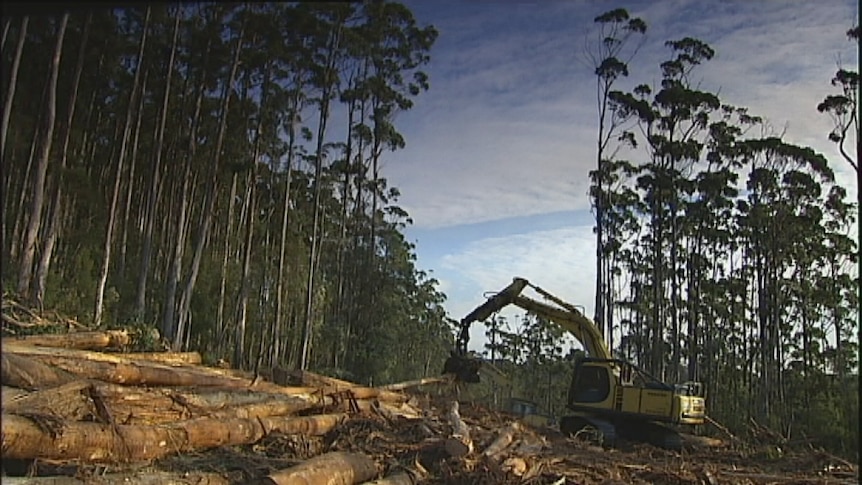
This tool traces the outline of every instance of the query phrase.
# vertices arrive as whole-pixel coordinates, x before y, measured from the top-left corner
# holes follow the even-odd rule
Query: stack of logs
[[[429,412],[403,391],[408,388],[449,382],[448,378],[432,378],[381,387],[369,387],[308,372],[271,370],[265,378],[234,370],[203,366],[197,352],[124,353],[101,351],[129,346],[130,336],[124,330],[6,338],[2,341],[2,460],[38,460],[50,463],[122,465],[149,463],[162,458],[225,446],[253,444],[270,435],[324,436],[355,417],[373,415],[402,420],[427,420]],[[422,482],[421,473],[379,462],[360,452],[332,450],[285,469],[273,471],[262,481],[275,484],[316,483],[356,484],[368,482],[395,485]],[[524,460],[506,454],[528,432],[516,422],[502,429],[484,450],[476,452],[469,428],[461,419],[456,399],[442,418],[441,434],[428,442],[446,458],[481,460],[520,477],[528,471]],[[224,476],[214,473],[175,476],[157,471],[141,474],[98,477],[98,483],[230,483]],[[4,477],[3,483],[87,483],[73,478],[46,480]],[[538,437],[531,442],[541,448]]]

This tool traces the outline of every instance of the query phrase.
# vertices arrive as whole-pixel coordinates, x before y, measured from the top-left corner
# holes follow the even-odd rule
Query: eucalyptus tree
[[[746,261],[747,273],[752,280],[753,316],[757,324],[757,357],[756,363],[758,414],[768,419],[776,413],[774,406],[781,401],[784,358],[789,350],[783,336],[792,331],[792,302],[788,300],[786,272],[794,270],[798,262],[794,260],[796,247],[805,237],[795,226],[800,222],[799,214],[805,207],[796,207],[788,197],[795,184],[805,183],[809,173],[816,175],[822,181],[833,181],[834,176],[825,159],[811,149],[790,145],[775,137],[748,140],[741,144],[743,155],[751,170],[746,184],[747,196],[737,204],[739,229]]]
[[[596,169],[591,172],[592,185],[590,191],[596,222],[596,288],[594,320],[601,331],[605,334],[609,347],[613,347],[613,274],[609,260],[614,238],[606,235],[605,213],[610,204],[606,188],[614,174],[609,169],[615,154],[610,145],[625,120],[613,109],[610,94],[618,79],[629,76],[628,65],[643,44],[647,27],[642,18],[631,18],[627,10],[619,8],[601,14],[593,20],[597,25],[596,38],[585,45],[585,56],[596,77],[596,87],[598,122],[596,162]]]
[[[207,31],[212,29],[213,22],[208,22],[208,16],[213,14],[212,10],[203,11],[199,5],[199,15],[191,16],[187,24],[186,48],[180,51],[181,62],[186,66],[185,77],[190,80],[191,97],[194,101],[188,129],[186,149],[180,159],[181,169],[177,185],[179,197],[171,211],[171,219],[176,220],[171,246],[167,274],[165,280],[165,292],[161,322],[162,333],[169,333],[173,327],[176,314],[178,284],[182,277],[182,264],[186,246],[191,209],[189,204],[194,183],[192,168],[198,146],[198,132],[209,73],[207,69],[214,40],[214,35],[207,35]],[[203,60],[199,66],[192,61],[198,57]]]
[[[656,375],[665,376],[665,320],[670,320],[670,380],[676,380],[682,356],[680,310],[682,297],[680,271],[682,255],[680,250],[681,230],[681,194],[688,184],[685,175],[700,159],[711,113],[719,109],[720,104],[717,95],[692,88],[691,73],[694,68],[713,57],[714,52],[710,46],[696,39],[685,38],[680,40],[665,42],[674,54],[673,58],[661,64],[662,76],[660,89],[653,95],[652,88],[643,84],[636,87],[633,94],[615,91],[610,94],[612,101],[625,115],[636,115],[649,155],[649,160],[641,166],[637,184],[646,202],[649,220],[646,238],[651,248],[649,255],[651,303],[649,368]]]
[[[374,1],[365,3],[360,11],[359,22],[345,33],[352,39],[348,51],[350,58],[348,84],[341,97],[348,106],[348,137],[344,146],[344,157],[340,165],[342,169],[340,244],[338,269],[339,279],[338,313],[346,324],[338,334],[347,342],[367,331],[356,324],[371,325],[380,320],[382,307],[377,304],[378,293],[376,285],[385,278],[380,275],[380,242],[377,235],[385,228],[384,216],[395,208],[383,206],[398,197],[397,191],[389,190],[379,168],[385,150],[393,151],[405,147],[405,141],[393,123],[398,112],[410,109],[413,105],[413,98],[428,89],[428,77],[421,69],[429,60],[429,52],[437,36],[436,30],[430,26],[420,26],[409,10],[399,3]],[[353,210],[347,209],[350,201]]]
[[[688,366],[688,379],[709,381],[701,377],[701,366],[714,371],[717,347],[715,338],[717,314],[725,304],[726,287],[722,282],[728,270],[726,262],[731,258],[734,250],[734,229],[732,225],[735,199],[739,196],[738,175],[744,166],[736,146],[751,126],[759,124],[762,120],[749,114],[747,109],[722,104],[717,119],[709,124],[704,148],[706,153],[691,181],[682,204],[685,221],[681,233],[684,239],[686,287],[685,292],[687,300],[683,314],[687,322],[686,334]],[[716,376],[713,371],[708,377]]]
[[[8,85],[6,94],[4,100],[2,120],[2,129],[0,129],[0,145],[5,152],[7,146],[6,141],[9,122],[17,85],[18,73],[21,60],[23,53],[23,48],[26,41],[29,22],[29,16],[24,16],[21,20],[18,34],[18,39],[15,50],[14,59],[10,68]],[[7,27],[11,22],[11,18],[7,18]]]
[[[157,218],[156,207],[159,190],[161,162],[165,148],[165,134],[171,97],[171,88],[181,20],[182,9],[179,5],[175,7],[173,28],[168,57],[166,64],[161,109],[157,123],[150,174],[149,186],[144,214],[145,218],[143,238],[134,309],[133,313],[135,320],[142,321],[145,316],[148,277],[151,269],[154,225]]]
[[[264,127],[273,126],[272,108],[269,102],[272,86],[273,64],[267,47],[272,40],[278,39],[279,31],[272,22],[271,7],[259,5],[249,11],[248,28],[255,32],[247,47],[249,52],[244,58],[245,76],[246,82],[252,82],[252,78],[259,79],[259,92],[256,113],[252,113],[249,117],[257,120],[253,129],[253,137],[250,160],[242,164],[248,166],[246,179],[245,224],[242,247],[241,280],[238,298],[238,307],[234,335],[234,362],[238,367],[247,363],[246,353],[246,338],[249,309],[249,297],[252,282],[251,267],[253,254],[255,227],[258,223],[258,171],[263,151],[268,151],[263,147],[264,139]],[[260,328],[261,340],[265,332]],[[259,361],[259,355],[254,358]],[[229,239],[230,234],[224,236]]]
[[[222,170],[221,161],[227,127],[227,123],[234,84],[245,40],[245,17],[242,17],[235,35],[232,59],[227,77],[223,82],[216,139],[213,148],[213,154],[212,165],[205,183],[203,204],[200,209],[196,235],[193,245],[192,260],[180,299],[176,325],[164,336],[173,341],[173,348],[181,348],[189,320],[189,311],[193,294],[200,268],[201,261],[213,222],[216,202],[219,186],[219,176]]]
[[[49,222],[44,235],[38,264],[35,276],[33,296],[39,308],[43,306],[48,274],[51,263],[55,245],[60,230],[61,218],[63,211],[63,193],[64,173],[67,169],[67,162],[74,118],[81,77],[83,70],[90,30],[93,18],[93,12],[89,11],[87,15],[81,34],[74,75],[71,85],[68,101],[67,113],[63,127],[62,144],[59,155],[59,166],[54,177],[53,186],[49,208]]]
[[[56,44],[51,61],[49,75],[47,82],[47,95],[44,131],[41,139],[39,154],[34,170],[31,201],[19,264],[18,293],[24,297],[29,297],[32,286],[32,279],[37,237],[41,227],[46,177],[53,140],[53,134],[55,130],[57,87],[64,37],[70,14],[67,11],[57,23],[56,32]]]
[[[312,50],[310,44],[313,39],[311,30],[314,25],[312,14],[303,6],[280,10],[279,24],[283,26],[281,49],[283,53],[275,67],[277,71],[284,73],[277,78],[286,77],[283,86],[286,109],[281,124],[287,138],[285,163],[278,172],[282,181],[280,233],[278,239],[278,258],[275,291],[275,302],[270,359],[278,364],[284,356],[282,341],[287,344],[293,326],[285,326],[287,310],[285,303],[285,292],[289,288],[288,259],[287,251],[289,232],[291,225],[291,211],[293,174],[296,160],[303,155],[301,141],[311,141],[311,131],[302,126],[302,113],[308,102],[306,89],[311,81]]]
[[[326,132],[330,114],[330,105],[335,96],[340,79],[337,67],[343,54],[342,40],[346,22],[353,12],[353,4],[313,4],[312,11],[317,21],[316,35],[320,36],[321,42],[317,43],[312,67],[313,85],[318,91],[316,102],[318,106],[318,125],[316,133],[316,148],[313,156],[314,164],[314,194],[312,228],[307,274],[305,319],[302,331],[299,365],[299,369],[306,369],[310,361],[311,341],[316,313],[315,303],[317,262],[321,243],[321,225],[322,221],[321,196],[323,189],[322,177],[324,166]]]
[[[818,112],[830,114],[833,122],[833,129],[828,138],[837,144],[842,158],[852,167],[856,174],[857,196],[856,200],[858,213],[862,214],[862,168],[859,164],[860,158],[860,146],[862,146],[862,129],[860,129],[859,106],[860,76],[858,72],[846,69],[840,66],[832,80],[832,85],[840,89],[840,94],[829,95],[817,106]],[[857,260],[857,299],[862,301],[862,255],[858,255]],[[847,30],[847,36],[849,40],[857,44],[857,52],[860,45],[860,25]],[[857,338],[862,341],[862,312],[858,312],[857,321]],[[862,228],[857,215],[857,247],[862,247]],[[855,138],[855,154],[847,145]],[[862,366],[858,371],[862,374]]]
[[[134,68],[134,75],[129,97],[119,150],[117,157],[117,165],[107,222],[102,261],[96,292],[96,297],[93,322],[96,326],[100,325],[104,308],[104,294],[110,265],[117,208],[123,169],[132,120],[134,101],[139,94],[139,83],[150,22],[151,10],[148,6],[142,26],[137,61]]]

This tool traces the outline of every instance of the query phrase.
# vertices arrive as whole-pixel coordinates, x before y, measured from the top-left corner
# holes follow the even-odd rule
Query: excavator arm
[[[510,285],[494,295],[462,319],[460,323],[460,330],[457,343],[457,352],[462,356],[467,355],[467,344],[469,340],[469,329],[473,322],[484,320],[501,309],[509,305],[514,305],[542,317],[552,321],[570,333],[584,346],[589,357],[601,359],[611,359],[612,357],[598,327],[579,309],[573,305],[569,304],[522,278],[516,277]],[[521,295],[524,289],[529,286],[544,297],[553,302],[556,306]]]

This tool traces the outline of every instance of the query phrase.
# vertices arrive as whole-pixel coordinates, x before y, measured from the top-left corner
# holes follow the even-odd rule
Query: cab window
[[[592,403],[604,401],[607,397],[609,393],[609,380],[606,368],[595,366],[582,366],[579,371],[577,380],[574,391],[574,400],[578,402]]]

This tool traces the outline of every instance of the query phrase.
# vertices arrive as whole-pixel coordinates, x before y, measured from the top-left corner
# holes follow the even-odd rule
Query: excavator
[[[468,354],[469,329],[474,322],[484,320],[510,304],[550,321],[567,331],[584,346],[587,356],[576,359],[566,405],[572,413],[559,419],[560,431],[568,436],[586,432],[597,437],[602,446],[614,447],[618,436],[631,441],[645,442],[664,448],[678,450],[682,444],[681,436],[672,428],[665,425],[699,425],[705,422],[705,402],[702,383],[692,381],[673,385],[662,382],[634,364],[613,357],[607,346],[598,327],[577,307],[564,301],[523,278],[515,277],[510,285],[492,296],[462,319],[455,349],[444,365],[443,373],[454,374],[457,381],[469,383],[479,382],[480,360]],[[541,301],[521,294],[528,286],[548,301]]]

